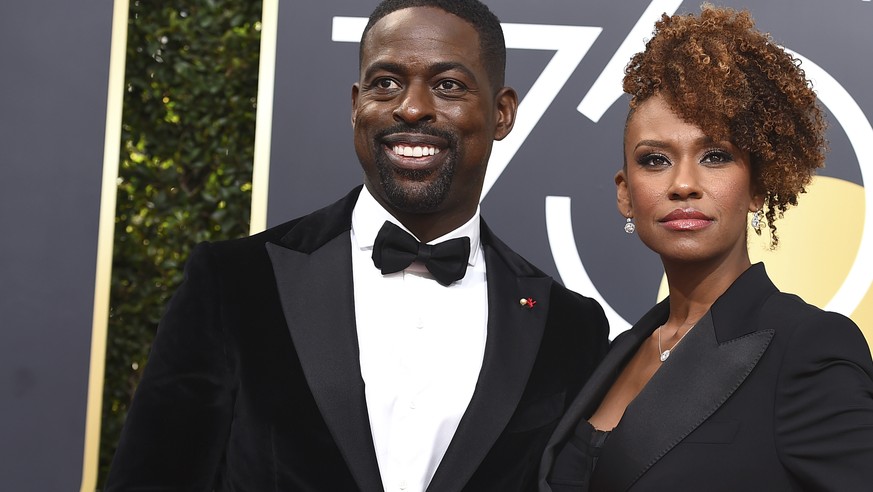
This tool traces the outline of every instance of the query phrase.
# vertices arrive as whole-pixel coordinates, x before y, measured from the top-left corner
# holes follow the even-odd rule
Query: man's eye
[[[393,89],[398,87],[398,84],[394,80],[386,78],[378,79],[374,84],[376,88],[383,89]]]
[[[447,79],[439,82],[436,87],[439,90],[443,92],[455,92],[462,91],[466,88],[462,84],[458,82],[453,80]]]

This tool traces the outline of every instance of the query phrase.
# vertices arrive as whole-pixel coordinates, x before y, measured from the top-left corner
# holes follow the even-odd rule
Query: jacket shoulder
[[[211,243],[211,248],[216,255],[226,255],[231,259],[251,254],[255,252],[266,257],[265,244],[272,243],[281,244],[286,247],[306,252],[313,251],[338,234],[350,228],[352,211],[363,186],[358,186],[337,201],[320,209],[270,228],[248,237]]]
[[[825,329],[848,331],[861,331],[850,318],[842,314],[822,309],[805,301],[797,295],[783,292],[776,292],[769,297],[761,309],[762,321],[779,332],[801,330],[801,331]]]

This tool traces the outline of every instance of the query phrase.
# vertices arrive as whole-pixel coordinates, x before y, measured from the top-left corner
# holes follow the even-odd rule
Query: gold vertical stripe
[[[126,57],[129,0],[115,0],[113,9],[104,147],[102,184],[99,216],[97,254],[88,388],[81,492],[93,492],[96,488],[98,470],[103,388],[112,263],[121,132],[121,127]]]
[[[279,0],[263,0],[262,8],[261,33],[255,138],[252,185],[252,195],[250,225],[250,235],[266,230],[269,183],[270,157],[272,128],[273,100],[275,81],[276,50],[278,23],[278,8]]]

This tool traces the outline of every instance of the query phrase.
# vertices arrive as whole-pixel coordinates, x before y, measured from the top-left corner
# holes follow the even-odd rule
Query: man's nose
[[[394,117],[398,122],[415,123],[433,120],[435,116],[434,95],[429,86],[423,83],[412,83],[408,87],[394,112]]]

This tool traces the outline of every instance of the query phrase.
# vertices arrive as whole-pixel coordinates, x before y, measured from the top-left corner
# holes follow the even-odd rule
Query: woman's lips
[[[676,209],[658,221],[667,229],[678,231],[690,231],[699,230],[707,227],[712,224],[713,220],[703,213],[693,209]]]

